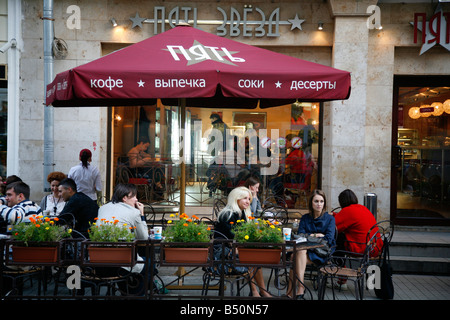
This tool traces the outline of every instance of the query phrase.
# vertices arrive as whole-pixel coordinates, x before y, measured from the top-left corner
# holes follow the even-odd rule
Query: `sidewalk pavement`
[[[393,274],[394,292],[394,300],[450,300],[450,276],[421,275],[405,274]],[[354,287],[353,283],[348,281],[348,290],[343,290],[339,291],[335,289],[335,300],[355,300]],[[199,272],[193,274],[185,277],[184,285],[188,286],[195,284],[201,284],[202,278]],[[169,290],[169,296],[176,295],[198,295],[201,293],[196,290]],[[170,282],[171,279],[175,279],[174,274],[176,270],[161,270],[160,275],[164,282]],[[364,295],[364,300],[381,300],[375,296],[374,290],[365,290]],[[273,285],[273,278],[269,290],[273,295],[284,294],[284,290],[279,292]],[[333,297],[331,288],[326,288],[325,300],[332,300]],[[248,297],[248,286],[246,286],[241,294],[242,297]],[[317,300],[317,291],[311,289],[314,300]],[[210,290],[209,295],[218,295],[218,290]],[[312,288],[312,283],[308,280],[304,280],[307,287]],[[264,275],[267,281],[269,274],[266,269]],[[231,287],[227,285],[227,291]]]

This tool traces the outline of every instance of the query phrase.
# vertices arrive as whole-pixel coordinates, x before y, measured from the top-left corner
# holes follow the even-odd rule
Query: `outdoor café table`
[[[287,241],[286,244],[286,254],[293,254],[292,259],[292,261],[287,261],[287,265],[291,267],[292,271],[296,269],[296,261],[295,256],[299,251],[325,247],[325,245],[323,244],[314,242],[306,241],[299,242],[295,241]],[[296,278],[304,287],[306,292],[307,290],[313,300],[312,295],[310,290],[298,277],[294,272]],[[296,295],[296,286],[293,286],[293,295],[291,296],[295,297]]]

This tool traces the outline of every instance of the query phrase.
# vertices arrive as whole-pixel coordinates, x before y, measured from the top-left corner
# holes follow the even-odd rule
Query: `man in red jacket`
[[[377,223],[373,215],[365,206],[358,204],[358,199],[354,192],[346,188],[338,197],[340,205],[342,209],[339,213],[335,214],[335,222],[338,230],[338,234],[344,234],[345,238],[344,246],[344,250],[356,253],[363,254],[368,240],[367,235],[371,227]],[[377,244],[371,251],[370,256],[374,257],[378,256],[383,245],[382,238],[377,238]],[[376,226],[371,232],[370,237],[379,230]]]

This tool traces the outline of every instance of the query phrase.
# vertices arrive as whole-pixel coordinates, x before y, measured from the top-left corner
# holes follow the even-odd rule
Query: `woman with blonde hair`
[[[215,233],[215,239],[234,239],[234,234],[231,228],[236,224],[239,219],[248,222],[251,215],[250,205],[252,200],[252,193],[247,187],[237,187],[231,191],[228,197],[226,206],[218,213],[218,222],[215,230],[219,232]],[[259,268],[249,268],[250,276],[252,280],[250,284],[252,296],[257,297],[263,296],[266,297],[271,297],[271,294],[266,290],[262,270]]]

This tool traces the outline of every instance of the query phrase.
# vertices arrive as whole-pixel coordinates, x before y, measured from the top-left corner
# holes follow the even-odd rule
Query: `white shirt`
[[[102,191],[102,186],[99,169],[89,164],[87,168],[83,167],[81,162],[76,166],[72,167],[69,172],[68,177],[74,180],[77,186],[77,191],[83,193],[88,196],[92,199],[96,201],[97,199],[96,191]]]
[[[134,230],[135,235],[135,239],[140,240],[147,240],[149,236],[146,221],[141,218],[141,214],[139,210],[123,202],[115,203],[109,202],[99,208],[98,215],[98,221],[105,219],[109,221],[113,221],[113,217],[118,220],[120,224],[126,224],[130,227],[137,227]],[[132,272],[139,273],[142,271],[145,265],[141,263],[139,263],[134,266],[131,269]],[[144,260],[138,255],[138,261]],[[125,269],[130,270],[130,267],[121,267]]]
[[[134,230],[136,240],[148,240],[149,235],[148,232],[148,228],[145,219],[143,221],[141,214],[139,210],[123,202],[114,203],[108,202],[107,204],[103,205],[99,208],[98,215],[98,220],[101,220],[103,218],[107,220],[112,221],[112,217],[118,220],[120,224],[126,224],[131,227],[137,227]]]

